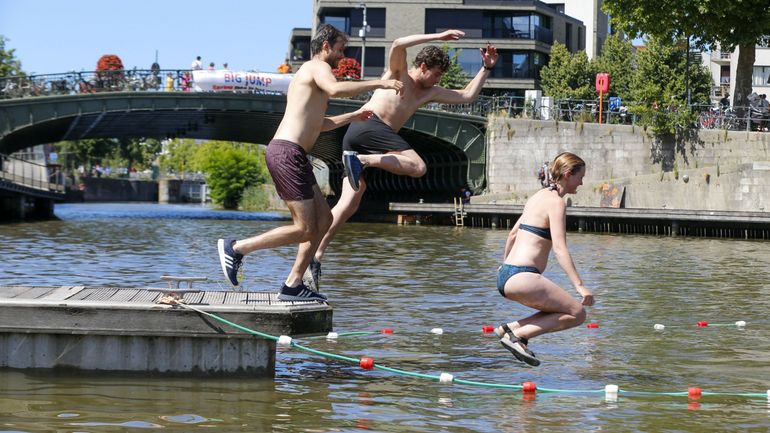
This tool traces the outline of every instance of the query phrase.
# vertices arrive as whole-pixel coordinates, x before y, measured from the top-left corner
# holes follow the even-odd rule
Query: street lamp
[[[359,30],[359,36],[362,40],[361,66],[360,79],[363,80],[365,73],[365,59],[366,37],[366,33],[370,31],[370,27],[367,23],[367,8],[365,3],[361,3],[358,7],[363,9],[363,19],[362,26]]]

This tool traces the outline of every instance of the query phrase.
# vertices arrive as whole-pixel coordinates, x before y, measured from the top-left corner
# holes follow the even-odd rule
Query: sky
[[[255,70],[273,73],[286,57],[292,28],[311,28],[313,15],[313,0],[187,0],[177,1],[155,0],[0,0],[0,35],[6,38],[6,50],[15,49],[15,58],[21,61],[22,69],[29,74],[57,73],[95,69],[98,59],[105,54],[117,54],[126,68],[149,69],[155,60],[156,50],[161,69],[188,69],[196,56],[201,55],[204,67],[213,61],[219,67],[227,61],[231,70]]]

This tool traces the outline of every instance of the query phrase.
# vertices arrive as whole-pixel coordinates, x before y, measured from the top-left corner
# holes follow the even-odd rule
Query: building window
[[[471,78],[475,76],[482,66],[482,59],[478,50],[474,49],[460,49],[457,58],[457,63],[463,70],[463,72]],[[451,59],[457,50],[451,48],[448,53]]]
[[[720,69],[720,85],[729,85],[731,80],[730,79],[730,66],[728,65],[722,65]]]
[[[753,86],[770,86],[770,66],[753,66],[752,83]]]
[[[572,24],[570,23],[565,23],[565,44],[569,52],[575,52],[574,48],[572,44]]]
[[[324,24],[328,24],[347,34],[351,33],[350,32],[350,19],[348,15],[343,15],[329,14],[321,17],[321,22]]]
[[[482,12],[477,10],[458,10],[436,9],[425,9],[425,29],[426,33],[439,33],[449,29],[456,29],[465,32],[466,38],[482,38]]]
[[[370,29],[366,37],[385,37],[386,17],[386,8],[367,8],[367,23]],[[361,8],[351,9],[351,24],[350,35],[355,37],[359,36],[359,31],[363,25],[363,9]]]
[[[482,33],[484,38],[521,39],[533,39],[551,45],[553,42],[553,33],[551,29],[551,18],[543,15],[524,12],[511,12],[487,11],[483,13],[483,28]]]
[[[491,71],[490,78],[511,79],[539,79],[541,69],[548,61],[548,56],[544,53],[529,51],[498,50],[499,55],[498,62],[495,68]],[[457,58],[457,62],[469,78],[473,78],[482,67],[482,62],[480,54],[477,50],[467,49],[462,49]],[[454,55],[455,50],[449,50],[450,57]]]
[[[363,25],[363,8],[326,8],[321,11],[319,18],[321,23],[331,25],[350,36],[355,37],[359,37],[359,31]],[[367,8],[367,24],[371,27],[366,37],[385,37],[385,30],[386,12],[385,8]]]
[[[381,76],[384,71],[385,67],[385,47],[367,47],[365,51],[365,77]],[[362,47],[358,46],[350,46],[345,49],[345,57],[353,58],[360,63],[361,61]]]
[[[294,61],[306,61],[310,59],[310,37],[304,38],[295,38],[292,43],[293,49],[291,55],[291,59]]]
[[[585,40],[583,34],[583,28],[579,26],[578,29],[578,44],[577,51],[584,50],[585,50]]]

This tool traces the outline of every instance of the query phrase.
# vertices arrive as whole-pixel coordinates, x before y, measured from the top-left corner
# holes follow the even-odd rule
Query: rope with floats
[[[491,388],[518,390],[526,394],[533,394],[537,392],[548,393],[581,394],[599,394],[604,393],[606,401],[610,402],[617,401],[620,394],[628,396],[636,395],[641,396],[670,396],[675,397],[686,396],[693,400],[697,400],[703,396],[722,396],[760,398],[767,398],[770,402],[770,389],[763,393],[755,393],[743,392],[738,393],[722,392],[709,392],[697,387],[690,387],[687,391],[673,392],[635,391],[621,388],[614,384],[608,384],[602,389],[573,389],[543,388],[539,387],[533,382],[524,382],[518,385],[512,384],[493,383],[461,379],[449,373],[443,372],[439,375],[414,372],[390,367],[376,363],[369,357],[353,358],[316,349],[295,342],[293,338],[287,335],[275,336],[242,326],[217,315],[181,302],[173,304],[201,314],[246,333],[274,341],[281,347],[293,347],[311,354],[356,364],[365,370],[375,369],[409,377],[432,380],[444,384],[455,384]],[[370,335],[375,334],[393,334],[393,329],[386,328],[378,331],[329,332],[324,338],[331,340],[341,337]],[[747,326],[745,321],[739,321],[732,324],[709,324],[705,322],[697,322],[696,326],[700,327],[717,326],[734,326],[740,328]],[[493,333],[494,327],[486,325],[481,328],[484,333]],[[442,334],[443,330],[439,328],[432,328],[431,333]],[[586,328],[593,329],[599,328],[598,324],[589,323]],[[661,330],[665,328],[659,328],[659,324],[655,324],[654,329]]]

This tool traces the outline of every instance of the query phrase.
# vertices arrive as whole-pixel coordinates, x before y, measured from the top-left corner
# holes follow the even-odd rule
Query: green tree
[[[253,185],[264,183],[268,177],[263,154],[257,145],[249,144],[218,141],[209,141],[200,145],[195,154],[195,162],[206,174],[207,183],[210,188],[211,196],[215,203],[222,205],[225,209],[236,209],[245,189]]]
[[[623,39],[617,35],[611,35],[606,40],[602,48],[602,54],[594,60],[593,70],[597,72],[605,72],[610,74],[610,87],[609,96],[618,96],[625,100],[633,100],[632,93],[632,82],[634,77],[635,65],[634,51],[631,42]]]
[[[592,99],[596,97],[594,86],[594,74],[593,65],[589,62],[585,50],[571,55],[564,44],[555,42],[551,49],[549,63],[542,68],[540,75],[540,83],[544,93],[557,99]]]
[[[82,165],[84,168],[89,169],[94,165],[99,163],[111,153],[114,143],[113,139],[84,139],[86,140],[68,141],[64,141],[58,142],[53,145],[61,160],[63,165],[67,170],[71,171]]]
[[[604,0],[603,10],[608,13],[614,23],[631,36],[650,35],[662,40],[680,40],[690,38],[700,48],[720,46],[722,50],[730,51],[739,46],[739,54],[735,84],[734,105],[748,105],[747,97],[753,88],[751,82],[756,44],[767,44],[770,33],[770,10],[767,0],[719,1],[714,0]]]
[[[450,89],[464,89],[470,80],[458,63],[458,57],[462,49],[456,49],[450,57],[450,64],[448,70],[443,74],[439,84],[442,87]],[[444,43],[441,48],[448,56],[450,52],[450,46],[446,43]]]
[[[636,63],[637,67],[633,77],[631,89],[631,98],[637,102],[644,102],[650,104],[656,102],[660,105],[667,105],[674,103],[678,105],[686,102],[686,91],[685,76],[689,75],[689,85],[692,97],[692,102],[698,104],[708,104],[710,97],[711,79],[710,75],[700,64],[690,61],[688,70],[686,54],[686,42],[675,43],[655,38],[649,38],[646,49],[637,54]]]
[[[130,170],[132,168],[139,170],[149,167],[161,149],[161,145],[159,141],[155,139],[137,138],[122,138],[115,141],[112,154],[113,157],[120,160],[119,166],[124,166]]]
[[[21,68],[21,62],[15,58],[15,49],[6,49],[6,41],[9,40],[2,35],[0,35],[0,78],[4,77],[25,76],[25,72]]]
[[[194,139],[173,139],[166,144],[166,152],[159,157],[159,161],[160,169],[164,172],[184,173],[188,171],[197,171],[201,169],[196,166],[195,154],[199,146]]]

